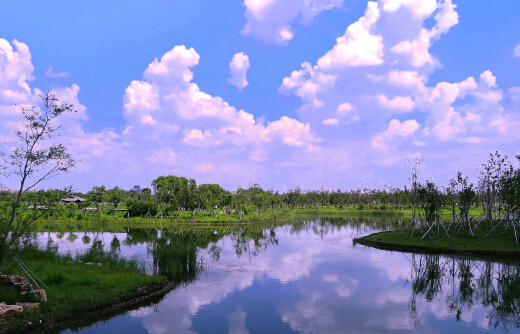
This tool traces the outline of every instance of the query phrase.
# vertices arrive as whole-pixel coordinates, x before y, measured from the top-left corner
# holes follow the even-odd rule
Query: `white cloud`
[[[304,0],[245,0],[244,5],[246,8],[245,17],[247,21],[241,33],[269,43],[285,45],[294,37],[294,30],[291,25],[298,20],[301,25],[308,25],[313,19],[317,15],[323,11],[341,7],[343,0],[316,0],[312,1]]]
[[[350,103],[346,102],[345,102],[338,105],[337,110],[338,115],[343,116],[344,116],[349,112],[353,110],[354,108]]]
[[[229,83],[237,87],[240,91],[249,84],[246,78],[246,72],[250,69],[249,57],[242,52],[235,54],[232,59],[230,63],[230,70],[231,76],[228,80],[228,84]]]
[[[430,55],[429,51],[431,35],[429,31],[423,28],[420,32],[418,37],[412,41],[408,40],[399,42],[399,43],[391,48],[391,51],[397,54],[403,54],[407,56],[411,64],[415,67],[421,67],[425,65],[435,65],[435,59]]]
[[[373,148],[380,151],[387,152],[392,141],[398,137],[407,137],[412,135],[420,126],[416,120],[409,120],[401,123],[398,119],[392,119],[388,125],[388,128],[384,132],[376,134],[371,143]]]
[[[489,87],[496,87],[496,78],[492,73],[491,71],[487,70],[481,74],[480,77],[487,85]]]
[[[70,73],[68,72],[64,72],[54,73],[53,70],[53,66],[50,66],[46,72],[45,73],[46,76],[53,78],[68,78],[70,77]]]
[[[282,84],[279,89],[280,92],[288,92],[295,91],[296,95],[307,101],[313,101],[317,94],[324,89],[334,84],[336,77],[335,75],[325,74],[312,67],[310,63],[305,62],[301,64],[302,69],[291,73],[290,77],[284,77]]]
[[[382,36],[378,35],[371,35],[370,31],[379,18],[380,14],[377,2],[370,1],[365,12],[365,15],[356,22],[350,25],[344,35],[336,40],[336,45],[318,60],[317,64],[319,68],[325,71],[332,70],[339,67],[349,67],[379,65],[383,63],[383,49]]]
[[[331,118],[329,119],[324,119],[322,122],[323,125],[339,125],[339,119],[337,118]]]
[[[31,95],[31,90],[28,83],[34,80],[33,74],[34,68],[31,59],[31,54],[27,45],[19,42],[16,39],[12,41],[13,47],[6,39],[0,38],[0,95],[5,99],[8,104],[21,103],[28,102]]]
[[[450,28],[458,24],[458,13],[455,11],[456,5],[453,5],[451,0],[447,0],[437,3],[438,12],[434,17],[436,24],[431,30],[422,28],[417,36],[413,41],[405,40],[400,42],[391,48],[392,52],[405,55],[411,65],[417,68],[422,67],[426,65],[435,66],[439,64],[437,60],[429,53],[432,39],[437,39],[443,34],[448,32]],[[388,2],[387,5],[393,4],[390,8],[397,10],[402,4],[411,9],[414,16],[423,19],[433,13],[431,4],[423,8],[418,1],[400,0]],[[428,10],[421,10],[426,7]],[[423,4],[432,3],[430,1]]]
[[[397,71],[393,70],[388,73],[387,78],[388,82],[393,85],[402,87],[422,93],[426,91],[425,82],[426,82],[426,78],[420,76],[417,71]]]
[[[513,56],[516,57],[520,57],[520,44],[516,46],[513,51]]]
[[[413,14],[415,19],[422,20],[429,16],[436,10],[437,6],[436,0],[382,0],[383,6],[383,10],[390,12],[395,12],[403,6],[407,8]]]
[[[376,94],[376,100],[379,106],[386,109],[404,112],[409,112],[414,108],[415,104],[412,98],[410,97],[397,96],[392,99],[388,99],[388,97],[384,94]]]
[[[302,150],[307,156],[319,153],[321,149],[318,145],[321,140],[312,131],[309,123],[304,123],[286,116],[266,124],[256,122],[253,115],[233,107],[221,98],[212,96],[204,92],[194,83],[191,68],[198,64],[200,56],[194,50],[181,46],[176,46],[159,59],[155,59],[146,69],[141,79],[130,82],[123,98],[123,116],[126,121],[120,132],[109,127],[97,133],[86,133],[79,120],[88,121],[86,109],[78,100],[79,86],[75,85],[54,90],[61,101],[73,104],[79,112],[65,116],[59,140],[66,143],[74,157],[79,161],[78,167],[64,179],[57,180],[57,185],[64,183],[90,187],[94,184],[129,186],[136,183],[147,184],[159,175],[172,173],[194,177],[200,182],[220,183],[230,188],[239,185],[253,177],[268,177],[266,166],[262,167],[264,161],[269,161],[268,167],[283,162],[295,151]],[[1,139],[14,140],[7,135],[20,123],[20,109],[15,104],[38,104],[40,90],[28,87],[34,70],[28,46],[15,40],[12,44],[0,39],[0,113],[3,117],[0,126]],[[277,168],[278,173],[284,169]]]

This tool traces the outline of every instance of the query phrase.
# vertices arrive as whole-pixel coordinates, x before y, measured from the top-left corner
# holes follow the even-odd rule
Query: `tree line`
[[[386,186],[381,189],[369,188],[359,188],[346,191],[324,189],[304,191],[298,186],[283,193],[272,189],[264,190],[257,182],[245,188],[240,187],[233,191],[226,190],[217,184],[197,184],[195,179],[171,175],[158,177],[151,182],[151,188],[145,188],[140,192],[118,188],[107,189],[104,185],[94,186],[86,193],[74,192],[72,188],[43,190],[25,193],[21,201],[33,205],[55,207],[64,198],[75,195],[85,199],[81,207],[112,208],[124,207],[130,211],[132,216],[155,215],[159,213],[169,214],[178,211],[217,210],[240,210],[246,214],[252,210],[264,210],[270,208],[292,209],[299,208],[330,208],[358,210],[416,210],[424,215],[426,220],[433,220],[442,210],[446,210],[459,219],[468,221],[471,207],[481,207],[483,213],[488,220],[503,218],[518,220],[520,209],[520,170],[498,152],[494,152],[479,168],[477,185],[470,182],[468,177],[459,172],[444,185],[440,185],[430,180],[419,181],[420,161],[412,162],[410,170],[410,184],[400,188]],[[13,195],[2,191],[0,199]]]

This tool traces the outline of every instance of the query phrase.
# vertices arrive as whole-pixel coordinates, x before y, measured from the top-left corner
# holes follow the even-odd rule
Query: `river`
[[[146,264],[148,272],[159,272],[180,283],[175,289],[150,304],[126,311],[116,315],[90,321],[65,330],[60,333],[233,333],[479,333],[484,332],[503,333],[520,332],[520,271],[516,263],[503,263],[475,257],[430,255],[385,251],[353,244],[353,239],[373,232],[396,228],[399,224],[398,218],[310,218],[304,221],[260,228],[247,225],[215,231],[206,228],[203,232],[195,228],[191,231],[176,229],[128,229],[126,233],[94,232],[59,233],[43,232],[38,234],[40,244],[57,246],[61,253],[83,252],[95,243],[129,258],[139,258]]]

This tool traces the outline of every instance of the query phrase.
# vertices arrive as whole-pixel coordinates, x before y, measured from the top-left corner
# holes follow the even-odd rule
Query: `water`
[[[520,273],[516,264],[492,262],[472,257],[453,257],[384,251],[353,244],[353,238],[396,226],[396,222],[346,219],[315,219],[266,229],[247,226],[215,233],[211,231],[182,231],[130,230],[126,233],[77,233],[79,237],[67,241],[68,234],[62,235],[44,233],[39,236],[41,242],[51,242],[64,252],[86,249],[96,240],[101,240],[108,251],[115,236],[119,241],[121,254],[130,257],[140,257],[151,263],[152,271],[164,273],[179,282],[185,282],[154,303],[101,321],[80,325],[62,332],[99,333],[291,333],[478,333],[482,332],[505,333],[519,332],[520,290]],[[90,244],[81,241],[85,235],[90,236]]]

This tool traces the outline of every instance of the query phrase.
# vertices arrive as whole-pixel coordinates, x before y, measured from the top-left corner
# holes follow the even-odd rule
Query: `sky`
[[[64,143],[77,161],[76,169],[37,186],[59,188],[69,185],[80,191],[87,191],[94,185],[117,186],[128,189],[137,184],[144,188],[160,175],[186,176],[201,183],[217,183],[230,190],[258,183],[264,188],[285,191],[299,185],[302,189],[350,190],[360,187],[403,187],[408,184],[410,162],[421,161],[420,177],[443,185],[460,170],[476,183],[478,167],[496,150],[512,159],[520,152],[520,2],[480,0],[286,0],[100,1],[80,2],[60,1],[40,2],[22,1],[0,2],[0,139],[7,153],[19,144],[12,133],[22,122],[21,108],[39,104],[41,92],[51,91],[63,102],[73,104],[77,112],[61,118],[60,136],[47,141]],[[9,188],[15,188],[16,178],[12,174],[0,182]]]

